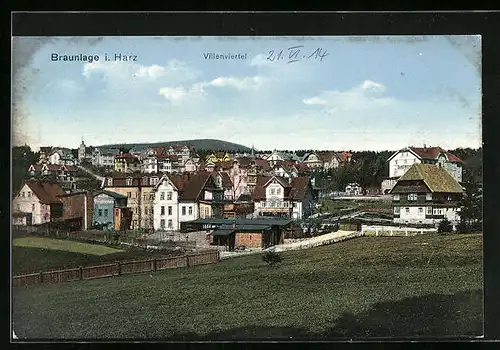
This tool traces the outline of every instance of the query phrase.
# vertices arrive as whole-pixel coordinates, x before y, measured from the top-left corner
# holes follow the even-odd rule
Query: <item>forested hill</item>
[[[184,145],[189,147],[193,147],[197,150],[211,150],[216,151],[239,152],[249,152],[251,148],[243,145],[225,141],[214,139],[196,139],[194,140],[189,140],[173,141],[149,143],[134,143],[112,144],[97,146],[96,147],[100,148],[109,149],[113,148],[118,149],[144,149],[144,148],[161,146],[168,147],[172,145]]]

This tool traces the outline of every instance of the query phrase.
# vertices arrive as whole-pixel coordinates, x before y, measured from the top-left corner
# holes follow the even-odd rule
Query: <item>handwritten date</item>
[[[303,44],[298,46],[294,46],[287,49],[277,50],[270,50],[266,59],[272,62],[279,61],[287,59],[289,63],[297,62],[303,60],[310,60],[312,59],[321,61],[329,55],[326,49],[321,48],[317,48],[311,52],[304,50]]]

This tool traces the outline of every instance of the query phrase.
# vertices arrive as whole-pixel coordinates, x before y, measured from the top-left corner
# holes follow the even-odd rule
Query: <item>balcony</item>
[[[289,212],[293,207],[293,203],[288,201],[265,201],[262,207],[262,211],[271,212]]]

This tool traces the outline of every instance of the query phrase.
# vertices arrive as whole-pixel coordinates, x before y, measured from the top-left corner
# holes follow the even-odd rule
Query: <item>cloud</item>
[[[379,97],[378,95],[386,90],[385,86],[374,81],[366,80],[361,84],[351,89],[344,91],[330,90],[322,91],[319,95],[303,99],[303,103],[307,105],[322,105],[326,108],[325,112],[333,112],[341,110],[357,110],[392,105],[396,103],[394,99],[386,97]]]
[[[189,88],[185,88],[181,86],[175,87],[163,87],[159,89],[158,94],[164,96],[167,100],[172,101],[179,101],[194,97],[200,97],[206,94],[203,83],[195,83]]]
[[[386,90],[385,86],[379,83],[369,80],[365,80],[362,85],[362,88],[365,90],[369,90],[377,92],[382,92]]]
[[[241,78],[233,77],[219,77],[211,81],[211,82],[207,84],[216,87],[232,87],[238,90],[258,89],[265,83],[266,79],[261,76],[255,76],[251,77],[245,77]]]
[[[183,62],[173,59],[168,62],[164,67],[156,64],[147,66],[136,63],[116,61],[96,61],[84,64],[83,71],[83,76],[88,79],[97,73],[103,74],[108,79],[121,81],[132,78],[139,80],[153,81],[162,78],[168,79],[170,81],[174,80],[178,82],[183,81],[187,81],[195,79],[200,75],[200,72],[188,66]]]
[[[325,100],[320,98],[321,97],[314,96],[316,97],[308,98],[304,99],[303,102],[304,104],[309,105],[324,105],[328,103],[329,102]]]

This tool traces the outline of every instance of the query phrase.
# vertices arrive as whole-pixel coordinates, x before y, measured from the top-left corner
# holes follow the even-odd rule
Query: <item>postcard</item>
[[[481,36],[442,35],[438,36],[192,37],[12,37],[12,332],[14,341],[69,340],[177,340],[181,341],[407,339],[438,338],[475,338],[483,336],[483,275],[481,85]]]

